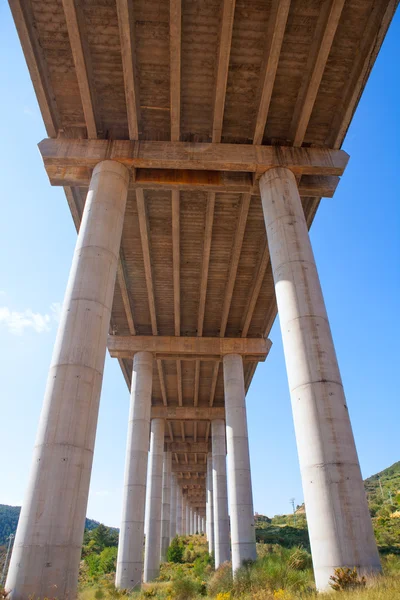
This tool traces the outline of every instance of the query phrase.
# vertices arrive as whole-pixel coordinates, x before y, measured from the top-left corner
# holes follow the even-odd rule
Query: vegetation
[[[115,590],[114,581],[117,553],[118,531],[91,520],[87,520],[82,553],[79,600],[144,600],[148,598],[163,600],[197,600],[206,597],[218,600],[317,600],[313,576],[306,517],[304,506],[299,506],[294,515],[279,515],[271,518],[258,514],[255,519],[258,559],[241,567],[233,581],[230,563],[226,563],[214,572],[214,557],[209,555],[205,536],[174,537],[167,552],[167,562],[161,566],[160,576],[156,582],[144,585],[140,593]],[[339,591],[340,600],[393,600],[400,597],[400,461],[393,466],[366,480],[365,485],[376,537],[381,551],[384,575],[373,582],[366,581],[353,569],[337,569],[331,580],[332,593],[324,594],[324,600],[337,600]],[[0,549],[0,567],[5,551],[4,543],[9,535],[15,531],[19,515],[19,507],[0,506],[0,533],[3,545]]]
[[[0,503],[0,546],[5,545],[10,534],[15,534],[19,518],[21,507],[16,506],[2,505]],[[85,529],[90,530],[97,528],[100,524],[99,522],[92,519],[86,518]]]

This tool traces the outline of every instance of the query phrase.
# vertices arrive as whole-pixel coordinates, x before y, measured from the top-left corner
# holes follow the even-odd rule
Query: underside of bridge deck
[[[323,590],[334,566],[357,566],[366,573],[380,569],[362,491],[359,468],[325,309],[307,233],[323,196],[332,197],[349,158],[340,147],[397,4],[395,0],[260,0],[9,0],[49,138],[38,144],[51,185],[63,187],[79,235],[46,393],[35,465],[20,522],[7,584],[12,600],[33,596],[48,597],[56,584],[60,599],[75,596],[106,345],[119,362],[131,395],[124,498],[116,583],[121,588],[134,588],[156,576],[171,536],[205,529],[218,565],[232,556],[233,569],[256,555],[245,398],[258,363],[266,359],[272,343],[267,339],[279,307],[317,584]],[[230,490],[228,511],[226,452]],[[143,564],[143,532],[147,540]]]

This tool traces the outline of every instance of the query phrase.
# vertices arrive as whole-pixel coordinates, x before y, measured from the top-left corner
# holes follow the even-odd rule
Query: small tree
[[[183,558],[184,549],[184,545],[177,535],[175,536],[167,550],[167,561],[175,563],[181,563]]]
[[[355,566],[353,569],[347,568],[336,568],[333,575],[330,578],[330,586],[336,591],[342,591],[360,588],[366,586],[366,580],[363,575],[360,579],[356,568]]]

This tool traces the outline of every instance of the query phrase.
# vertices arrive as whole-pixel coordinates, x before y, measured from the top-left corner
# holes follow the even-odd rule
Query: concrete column
[[[131,398],[125,468],[125,478],[123,500],[122,518],[120,531],[115,584],[117,588],[126,589],[133,589],[141,586],[143,563],[144,521],[145,511],[146,489],[150,421],[152,382],[153,358],[151,352],[140,352],[134,355],[131,391]]]
[[[171,479],[172,457],[171,452],[164,452],[163,471],[162,505],[161,541],[160,550],[160,562],[166,562],[166,553],[169,545],[170,537],[170,527],[171,505]]]
[[[60,598],[75,598],[84,528],[106,348],[130,172],[122,164],[109,160],[98,163],[93,172],[74,254],[48,377],[29,481],[20,517],[6,584],[12,600],[20,600],[30,597],[54,597],[55,591]]]
[[[193,507],[190,506],[189,509],[189,535],[193,535],[194,524],[194,520]]]
[[[157,418],[151,420],[151,429],[148,482],[149,488],[149,506],[148,519],[146,523],[146,533],[144,564],[144,582],[150,582],[159,576],[160,562],[161,527],[162,491],[165,424],[163,419]]]
[[[182,529],[181,534],[186,537],[187,533],[187,500],[186,495],[185,495],[182,490]]]
[[[260,179],[261,196],[275,286],[294,420],[317,589],[322,590],[329,588],[329,577],[337,567],[356,567],[361,575],[380,572],[380,565],[346,402],[328,319],[295,176],[288,169],[275,168],[266,172]]]
[[[212,437],[213,488],[214,533],[214,538],[215,568],[217,569],[222,563],[230,560],[229,520],[227,490],[226,463],[225,424],[223,420],[219,419],[212,421],[211,427]]]
[[[182,492],[180,487],[178,483],[176,486],[176,535],[180,536],[181,534],[182,536]]]
[[[190,535],[191,533],[190,528],[191,530],[190,523],[190,507],[189,502],[187,499],[186,508],[186,535]]]
[[[214,527],[213,504],[213,479],[212,456],[211,451],[207,456],[207,464],[206,487],[206,517],[207,529],[206,533],[208,542],[208,549],[210,554],[214,552]]]
[[[175,473],[171,473],[171,499],[170,522],[170,532],[169,537],[171,542],[173,538],[177,535],[177,494],[178,490],[177,481],[177,477]]]
[[[233,572],[240,568],[245,560],[253,560],[257,559],[256,547],[253,504],[248,436],[244,381],[242,356],[235,354],[224,356],[223,360],[226,431],[229,497],[229,506],[231,530],[232,568]]]

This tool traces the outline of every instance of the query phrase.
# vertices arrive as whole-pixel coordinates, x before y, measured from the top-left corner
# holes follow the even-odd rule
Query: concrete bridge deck
[[[211,448],[211,423],[225,418],[223,356],[234,354],[243,356],[244,384],[247,391],[259,361],[266,358],[271,344],[267,338],[277,313],[274,281],[258,180],[271,168],[286,168],[295,175],[307,226],[311,226],[322,196],[332,197],[349,158],[340,148],[396,6],[394,0],[235,0],[9,0],[49,138],[39,145],[51,185],[63,186],[78,231],[94,167],[106,159],[116,161],[128,170],[129,180],[107,347],[118,359],[127,384],[131,388],[134,353],[153,352],[151,419],[165,419],[165,448],[172,453],[171,467],[183,489],[196,489],[196,507],[206,507],[206,461]]]

